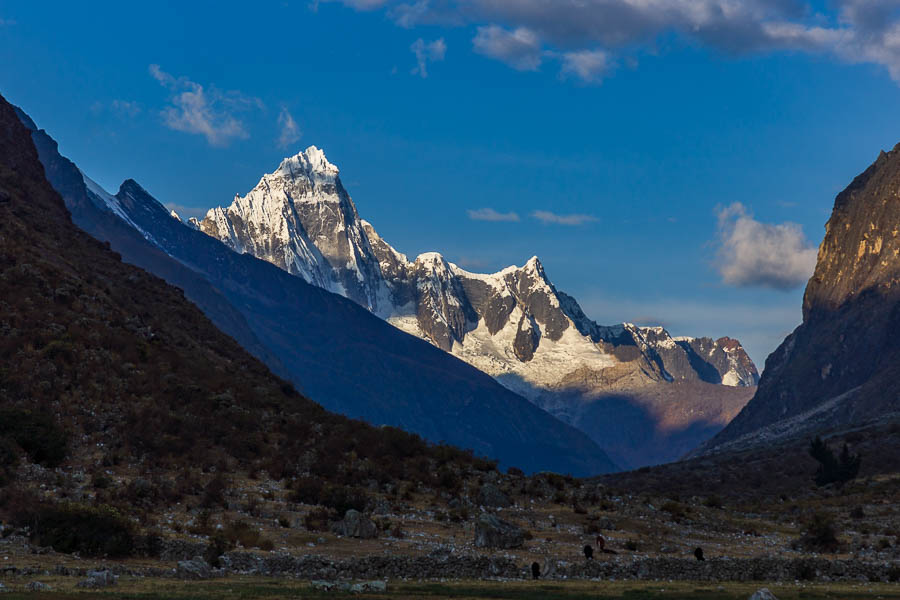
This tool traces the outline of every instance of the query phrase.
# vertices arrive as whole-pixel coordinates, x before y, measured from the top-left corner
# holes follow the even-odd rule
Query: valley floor
[[[354,594],[317,590],[307,581],[253,577],[235,577],[214,581],[193,582],[156,578],[122,578],[115,587],[102,590],[83,590],[76,587],[77,578],[54,576],[38,578],[51,587],[53,591],[40,592],[26,591],[26,585],[31,579],[6,580],[11,592],[3,595],[5,600],[49,598],[59,600],[69,598],[85,599],[90,598],[141,600],[232,600],[276,600],[284,598],[434,598],[522,600],[587,599],[597,600],[616,599],[634,600],[643,599],[678,600],[696,599],[707,600],[744,600],[765,586],[780,600],[856,599],[861,598],[900,599],[900,585],[872,583],[790,583],[735,583],[713,584],[702,582],[635,582],[583,581],[559,582],[527,581],[389,582],[386,592]]]

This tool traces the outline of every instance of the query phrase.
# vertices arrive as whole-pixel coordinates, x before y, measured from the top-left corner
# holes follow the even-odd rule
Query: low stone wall
[[[747,581],[787,582],[796,581],[860,581],[885,582],[900,579],[900,565],[893,561],[877,562],[815,558],[780,559],[776,558],[716,558],[701,562],[692,559],[670,558],[616,557],[615,559],[571,562],[547,559],[540,561],[542,580],[586,579],[706,581],[710,582]],[[514,560],[500,556],[460,555],[420,556],[385,555],[336,560],[316,555],[294,556],[283,554],[261,554],[233,550],[220,558],[222,568],[211,570],[211,576],[218,577],[241,574],[329,581],[350,580],[509,579],[531,579],[530,564],[517,564]],[[119,563],[105,563],[100,567],[94,565],[75,568],[60,565],[51,571],[41,568],[5,565],[2,574],[17,576],[48,574],[83,577],[91,570],[103,568],[117,575],[137,577],[179,577],[179,570],[173,567],[126,567]]]
[[[549,560],[541,562],[542,579],[620,579],[710,581],[887,581],[900,575],[898,564],[815,558],[781,559],[775,558],[725,558],[702,561],[674,558],[628,558],[571,562]],[[439,579],[443,578],[464,579],[500,578],[521,579],[531,577],[530,565],[521,565],[505,557],[470,556],[416,557],[386,555],[340,560],[334,560],[318,556],[267,556],[246,552],[232,552],[223,556],[221,561],[226,573],[257,574],[269,576],[286,576],[314,579]]]

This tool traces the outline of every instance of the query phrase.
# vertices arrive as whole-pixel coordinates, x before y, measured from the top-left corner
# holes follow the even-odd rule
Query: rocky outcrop
[[[771,440],[771,435],[761,436],[758,432],[778,427],[768,433],[783,437],[809,433],[813,430],[877,419],[900,410],[900,237],[900,145],[880,157],[837,196],[818,255],[817,266],[804,294],[802,323],[768,358],[757,394],[732,423],[709,443],[710,447],[731,443],[752,443],[754,438]]]
[[[522,546],[524,542],[524,533],[522,529],[515,525],[499,518],[494,515],[485,513],[481,515],[476,522],[474,543],[477,548],[517,548]]]
[[[358,511],[350,508],[346,513],[343,519],[335,523],[332,528],[333,532],[341,536],[365,539],[372,539],[377,537],[378,533],[377,525],[370,519]]]

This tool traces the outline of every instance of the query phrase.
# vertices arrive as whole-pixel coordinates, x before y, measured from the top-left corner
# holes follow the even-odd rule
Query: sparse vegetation
[[[836,457],[833,452],[821,438],[818,436],[810,442],[809,454],[820,464],[813,479],[817,485],[822,486],[832,483],[843,484],[857,477],[861,463],[861,456],[850,454],[848,443],[844,444],[840,456]]]

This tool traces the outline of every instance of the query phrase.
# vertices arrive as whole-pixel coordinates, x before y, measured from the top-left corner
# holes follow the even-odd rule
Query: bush
[[[723,501],[719,496],[713,495],[706,498],[704,502],[704,506],[711,508],[722,509],[723,507]]]
[[[861,459],[860,455],[851,455],[847,443],[844,444],[840,457],[836,457],[833,452],[818,435],[810,444],[809,453],[819,464],[813,480],[819,487],[832,483],[842,484],[856,478],[860,469]]]
[[[4,437],[13,441],[26,452],[32,461],[46,467],[56,467],[64,460],[68,441],[66,433],[58,426],[50,415],[19,409],[8,408],[0,410],[0,438]]]
[[[829,516],[823,513],[815,513],[809,521],[806,530],[803,535],[798,541],[800,546],[808,550],[824,552],[835,552],[839,547],[839,542],[837,538],[837,531],[833,519]]]
[[[86,556],[118,558],[128,556],[133,553],[134,545],[133,527],[130,522],[117,512],[114,508],[107,506],[95,507],[71,504],[41,506],[19,515],[16,520],[22,525],[30,527],[33,540],[40,545],[53,547],[56,551],[64,553],[79,553]]]

